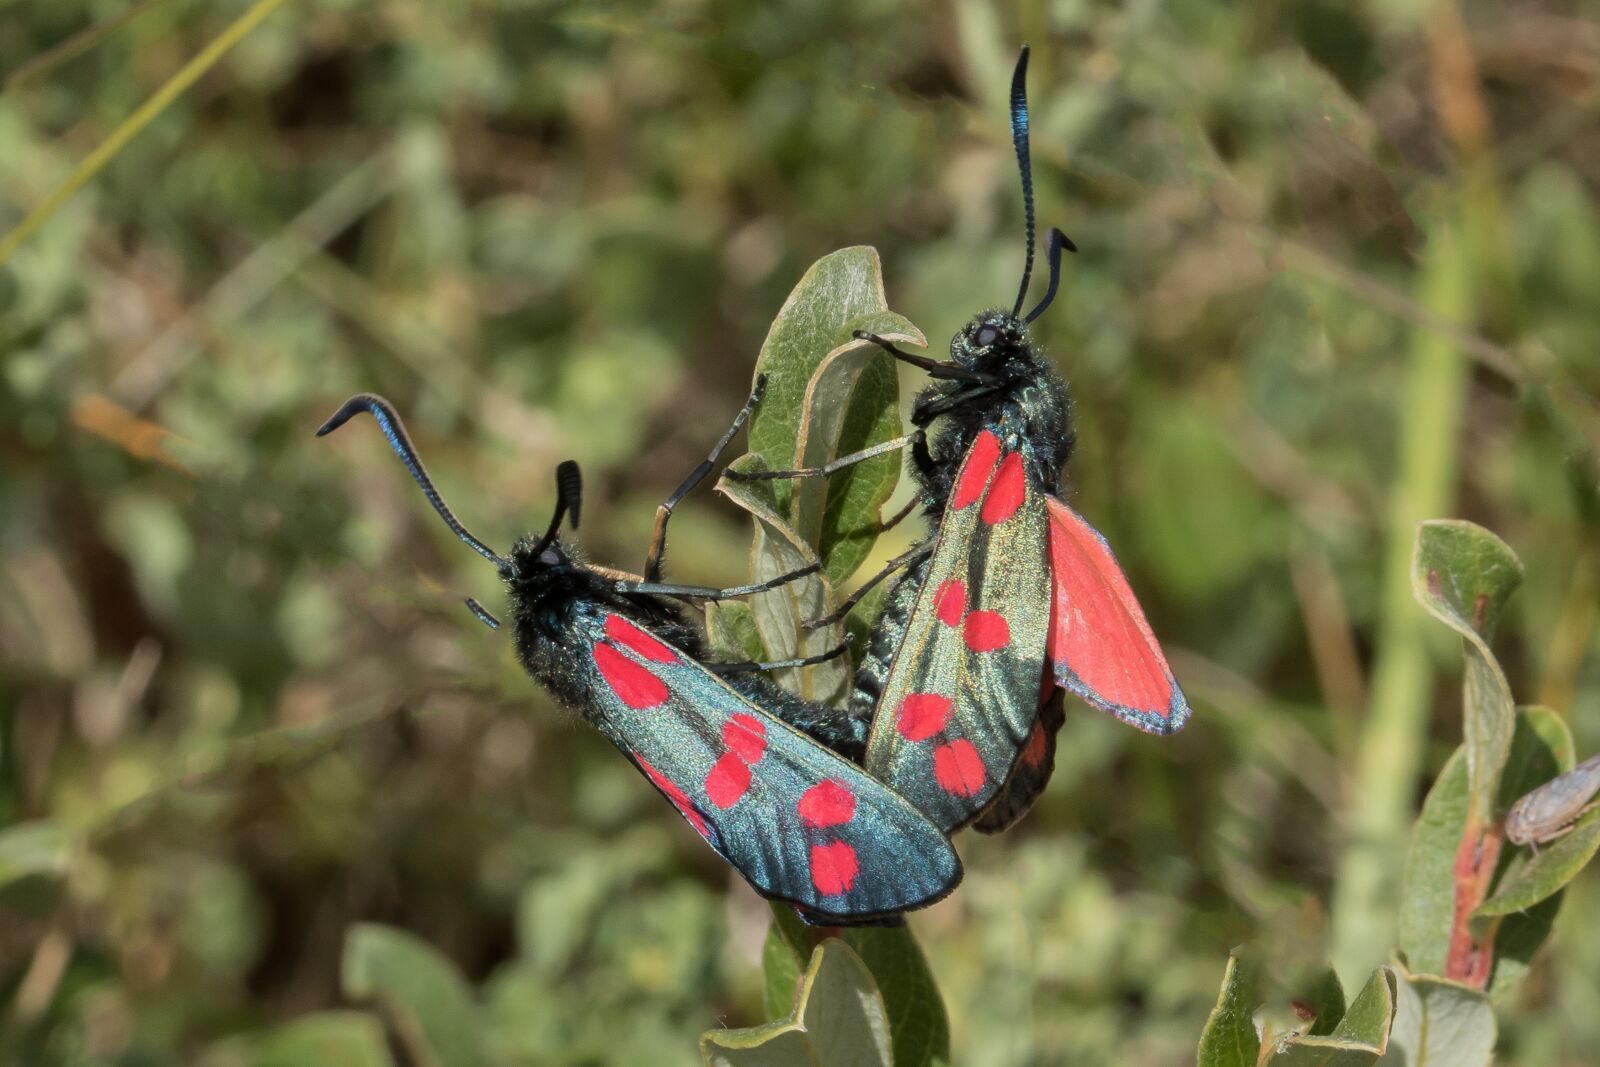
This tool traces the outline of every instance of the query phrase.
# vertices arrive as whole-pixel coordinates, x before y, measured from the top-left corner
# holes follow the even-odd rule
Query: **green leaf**
[[[763,948],[764,1003],[768,1020],[781,1020],[790,1010],[797,995],[806,957],[800,945],[812,942],[808,936],[805,941],[796,940],[802,935],[790,928],[788,922],[804,927],[792,910],[782,905],[772,904],[773,920],[769,926]],[[789,912],[787,921],[782,912]]]
[[[1332,1033],[1346,1012],[1346,1002],[1343,989],[1335,969],[1329,967],[1319,978],[1317,984],[1310,994],[1308,1000],[1316,1014],[1308,1033],[1313,1036],[1324,1036]]]
[[[1564,719],[1550,709],[1539,707],[1519,708],[1518,724],[1501,785],[1500,809],[1506,809],[1516,797],[1572,767],[1575,761],[1574,743]],[[1495,936],[1494,966],[1487,989],[1492,998],[1511,988],[1526,971],[1534,955],[1546,940],[1561,900],[1559,892],[1526,910],[1512,913],[1500,920]],[[1501,888],[1523,854],[1509,849],[1502,852],[1502,865],[1495,892]],[[1474,922],[1485,923],[1494,921],[1492,917],[1479,918],[1475,915]]]
[[[806,272],[776,317],[757,361],[756,372],[767,376],[766,395],[751,418],[748,453],[729,466],[738,471],[820,467],[838,456],[885,442],[899,435],[898,376],[893,360],[877,346],[853,338],[857,328],[922,346],[926,340],[907,320],[887,310],[876,250],[853,246],[823,257]],[[844,635],[839,626],[808,630],[802,622],[834,607],[833,586],[857,570],[881,532],[881,510],[898,482],[902,459],[897,450],[845,468],[828,478],[742,483],[723,478],[717,489],[751,514],[756,526],[750,574],[758,582],[820,561],[823,573],[750,598],[752,616],[768,655],[778,659],[812,655],[834,648]],[[804,697],[833,703],[847,693],[852,665],[842,658],[812,667],[778,672],[779,684]]]
[[[372,1015],[357,1011],[323,1011],[302,1016],[273,1029],[268,1035],[248,1041],[248,1048],[238,1060],[253,1067],[392,1067],[392,1062],[381,1021]]]
[[[1272,1067],[1365,1067],[1376,1062],[1386,1049],[1396,1008],[1396,975],[1389,967],[1381,967],[1376,970],[1338,1024],[1326,1035],[1290,1035],[1281,1042],[1266,1062]]]
[[[850,331],[859,328],[887,330],[894,338],[923,345],[922,335],[901,318],[884,319],[887,308],[878,253],[869,246],[853,246],[833,252],[814,263],[793,289],[775,318],[757,360],[755,372],[767,374],[766,396],[751,418],[748,449],[761,456],[769,470],[795,467],[801,456],[802,421],[813,414],[804,403],[818,367],[842,349],[858,347]],[[792,483],[774,483],[774,499],[779,511],[791,516]],[[849,393],[847,376],[828,385],[827,394],[835,403]],[[829,433],[812,430],[818,450],[808,452],[815,457],[826,450]],[[890,361],[886,353],[877,358]]]
[[[825,576],[812,575],[747,598],[763,646],[774,659],[805,657],[833,649],[844,637],[840,624],[811,628],[804,626],[805,620],[827,614],[833,603],[832,589]],[[815,551],[790,525],[777,506],[772,491],[777,482],[739,482],[723,478],[717,489],[751,514],[755,522],[750,569],[751,581],[763,581],[818,563]],[[829,704],[840,700],[848,690],[852,678],[848,657],[838,657],[814,666],[774,671],[778,683],[801,697]],[[731,466],[739,470],[761,469],[760,457],[743,456]]]
[[[890,1029],[885,1006],[870,971],[853,950],[840,940],[829,938],[817,946],[794,1001],[793,1012],[784,1020],[748,1029],[710,1031],[701,1037],[701,1050],[705,1064],[714,1067],[891,1067]]]
[[[1467,646],[1463,691],[1463,723],[1471,812],[1482,823],[1493,819],[1501,774],[1508,755],[1515,724],[1514,706],[1509,686],[1488,644],[1506,601],[1522,581],[1523,567],[1513,551],[1494,534],[1475,524],[1460,520],[1432,520],[1419,525],[1412,567],[1413,594],[1428,611],[1462,636]]]
[[[478,1010],[469,987],[453,965],[426,942],[407,932],[378,924],[357,924],[347,936],[341,968],[341,984],[346,997],[376,1001],[382,1006],[413,1060],[425,1067],[471,1067],[481,1062]]]
[[[1414,827],[1405,865],[1399,921],[1399,941],[1409,965],[1420,973],[1442,973],[1446,963],[1454,915],[1455,884],[1453,874],[1454,860],[1466,822],[1468,805],[1466,763],[1463,746],[1457,748],[1430,789]]]
[[[63,873],[67,868],[70,857],[69,841],[65,830],[53,820],[37,820],[22,823],[0,830],[0,888],[32,875]]]
[[[1252,1017],[1254,1008],[1254,978],[1241,963],[1237,955],[1230,955],[1217,1001],[1207,1020],[1199,1043],[1197,1067],[1255,1067],[1260,1053],[1260,1040]]]
[[[1401,972],[1396,988],[1397,1005],[1388,1048],[1379,1063],[1397,1067],[1489,1067],[1496,1038],[1496,1022],[1486,994],[1441,978]]]
[[[1600,810],[1594,810],[1580,820],[1571,831],[1541,847],[1536,857],[1529,852],[1519,853],[1505,872],[1492,895],[1475,911],[1475,917],[1503,916],[1527,910],[1558,892],[1575,877],[1600,849]]]
[[[924,1067],[949,1061],[949,1025],[943,1001],[925,957],[908,925],[895,927],[858,927],[827,931],[849,944],[872,973],[885,1004],[893,1040],[895,1067]],[[806,925],[789,906],[772,905],[773,920],[764,952],[768,1011],[771,1018],[778,1018],[791,1002],[801,964],[822,935],[823,929]]]
[[[827,354],[808,382],[792,467],[819,467],[839,456],[854,453],[899,436],[901,429],[898,404],[898,373],[891,357],[875,344],[853,339]],[[819,550],[830,579],[836,583],[846,579],[861,565],[881,531],[881,509],[897,485],[903,461],[899,450],[852,465],[825,479],[813,478],[794,483],[790,512],[794,528]],[[906,319],[885,310],[869,314],[849,324],[850,330],[862,329],[890,339],[926,344],[921,334]]]
[[[1400,945],[1412,971],[1435,975],[1444,971],[1456,904],[1453,865],[1467,821],[1468,801],[1464,745],[1453,754],[1430,790],[1414,828],[1406,863],[1400,914]],[[1562,720],[1546,708],[1518,709],[1512,740],[1500,786],[1500,805],[1553,775],[1563,752],[1570,765],[1571,739]],[[1488,989],[1494,993],[1519,976],[1525,968],[1508,950],[1515,944],[1524,962],[1548,931],[1548,915],[1534,912],[1507,916],[1496,935],[1495,964]]]
[[[761,638],[751,607],[746,603],[735,600],[708,602],[706,609],[706,629],[710,646],[720,656],[730,661],[747,660],[761,662],[770,658]]]

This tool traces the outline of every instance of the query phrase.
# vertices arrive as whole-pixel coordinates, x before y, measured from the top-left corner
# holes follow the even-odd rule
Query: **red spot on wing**
[[[1029,770],[1037,769],[1042,762],[1046,752],[1046,738],[1043,723],[1036,720],[1020,754],[1019,761],[1021,766]]]
[[[952,795],[966,797],[974,796],[983,788],[987,777],[982,759],[976,748],[968,739],[957,739],[939,747],[933,753],[935,777],[941,788]]]
[[[722,739],[726,748],[748,764],[754,764],[760,761],[764,755],[767,743],[765,727],[761,720],[747,713],[740,712],[730,716],[723,726]]]
[[[810,856],[811,879],[818,892],[825,896],[833,896],[848,892],[853,885],[859,872],[859,865],[855,849],[841,840],[824,844],[812,845]]]
[[[592,649],[594,661],[604,680],[618,698],[631,709],[642,710],[657,707],[669,700],[669,691],[665,683],[646,668],[609,645],[597,642]]]
[[[953,510],[959,510],[975,502],[982,494],[1000,452],[999,440],[992,432],[985,430],[980,434],[971,447],[961,469],[950,505]]]
[[[832,780],[825,780],[805,791],[797,805],[797,812],[807,826],[817,829],[848,823],[853,817],[856,805],[856,797],[846,786]]]
[[[943,731],[952,710],[952,700],[941,695],[929,693],[911,693],[904,698],[899,709],[896,722],[897,728],[906,740],[916,742],[924,740]]]
[[[693,806],[686,794],[674,783],[635,753],[633,758],[649,779],[674,805],[695,830],[702,836],[709,838],[709,827],[705,820]]]
[[[964,640],[971,651],[981,653],[1003,648],[1010,643],[1009,626],[1003,616],[996,612],[988,611],[974,611],[966,619],[964,630]]]
[[[1023,504],[1026,493],[1026,475],[1020,453],[1013,452],[1006,455],[994,479],[980,516],[983,522],[989,525],[996,525],[1011,517]]]
[[[738,802],[749,789],[752,776],[751,767],[735,753],[729,751],[719,758],[705,778],[704,785],[707,797],[720,808],[726,809]]]
[[[1071,670],[1101,701],[1164,717],[1170,716],[1173,691],[1169,666],[1119,565],[1101,537],[1081,516],[1059,500],[1047,498],[1049,518],[1049,555],[1052,574],[1052,612],[1048,656],[1052,664]]]
[[[952,627],[960,625],[966,609],[966,589],[964,583],[957,579],[950,579],[940,585],[935,594],[935,608],[937,617],[946,625]]]
[[[643,659],[659,662],[675,662],[677,657],[669,647],[625,618],[611,613],[606,619],[604,629],[606,636],[615,642],[628,648]]]

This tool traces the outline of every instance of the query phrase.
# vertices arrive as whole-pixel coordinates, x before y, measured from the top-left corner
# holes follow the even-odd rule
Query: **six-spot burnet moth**
[[[1076,249],[1058,229],[1050,234],[1048,291],[1025,317],[1021,314],[1033,267],[1035,237],[1025,84],[1028,50],[1024,45],[1013,75],[1010,116],[1026,211],[1026,258],[1015,306],[976,315],[952,340],[949,362],[913,355],[874,335],[859,334],[935,379],[912,406],[914,433],[905,438],[931,535],[883,570],[821,623],[841,617],[866,590],[904,566],[873,631],[851,696],[851,715],[872,721],[863,765],[951,832],[975,819],[979,830],[998,832],[1026,811],[1052,771],[1062,688],[1140,729],[1166,735],[1184,727],[1190,709],[1112,552],[1102,536],[1055,493],[1074,442],[1065,383],[1031,341],[1027,326],[1048,307],[1057,292],[1062,248]],[[809,470],[729,473],[735,479],[818,477],[882,451],[880,447]],[[939,419],[930,447],[925,430]]]
[[[680,812],[685,820],[765,898],[793,903],[809,921],[833,924],[873,921],[929,904],[947,895],[962,878],[961,864],[944,833],[905,799],[833,750],[859,746],[846,720],[789,695],[754,670],[811,663],[821,657],[776,664],[711,664],[702,634],[689,620],[679,599],[715,599],[755,593],[811,572],[812,568],[755,585],[725,589],[667,585],[657,581],[671,507],[704,477],[760,396],[760,381],[750,400],[713,452],[662,506],[643,579],[588,564],[557,537],[565,516],[577,527],[582,489],[578,467],[569,461],[557,468],[558,503],[542,538],[523,537],[502,557],[462,526],[435,489],[391,404],[369,393],[350,398],[316,433],[326,435],[360,412],[370,413],[431,504],[458,537],[494,565],[507,585],[516,653],[529,674],[603,733]],[[467,604],[486,624],[498,629],[499,621],[474,601]]]

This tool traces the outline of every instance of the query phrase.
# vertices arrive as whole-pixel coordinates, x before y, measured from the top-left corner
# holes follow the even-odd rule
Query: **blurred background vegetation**
[[[1286,991],[1332,955],[1352,990],[1393,941],[1394,875],[1417,797],[1458,738],[1458,643],[1409,599],[1404,571],[1416,519],[1456,514],[1498,531],[1529,566],[1497,645],[1518,697],[1568,713],[1581,757],[1600,749],[1600,521],[1594,455],[1600,443],[1600,24],[1579,4],[1088,2],[609,3],[295,0],[261,24],[0,266],[0,918],[0,1055],[15,1063],[160,1064],[198,1059],[340,1003],[339,951],[355,922],[406,928],[449,955],[479,989],[494,1064],[695,1063],[695,1034],[760,1018],[758,953],[767,913],[599,736],[550,704],[459,599],[499,600],[493,573],[438,525],[375,432],[316,442],[310,432],[351,391],[381,390],[404,411],[448,499],[495,546],[546,521],[556,460],[577,457],[588,476],[583,543],[599,563],[638,567],[654,509],[741,403],[767,322],[810,261],[847,243],[881,250],[890,301],[940,347],[971,311],[1010,300],[1020,261],[1020,208],[1003,101],[1016,44],[1029,39],[1041,224],[1063,226],[1081,247],[1038,334],[1074,384],[1080,439],[1068,491],[1117,548],[1198,712],[1184,735],[1159,741],[1072,707],[1054,781],[1033,815],[1002,839],[960,838],[969,876],[955,896],[914,919],[948,1001],[957,1064],[1189,1063],[1230,946],[1261,945]],[[246,5],[240,0],[13,0],[0,7],[0,228],[9,228]],[[1500,1013],[1504,1064],[1587,1064],[1600,1044],[1600,880],[1574,885],[1547,955]],[[703,491],[675,519],[673,574],[688,581],[739,581],[750,533],[735,509]],[[124,15],[105,35],[29,66],[77,32]]]

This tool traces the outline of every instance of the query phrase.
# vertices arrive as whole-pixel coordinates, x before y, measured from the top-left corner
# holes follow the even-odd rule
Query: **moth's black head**
[[[1025,323],[1015,315],[996,309],[981,313],[960,330],[951,340],[951,355],[953,360],[968,369],[992,376],[1005,377],[1008,367],[1019,360],[1032,360],[1027,341]]]
[[[502,572],[506,582],[519,644],[538,635],[548,638],[557,634],[567,626],[569,608],[579,600],[593,599],[597,592],[593,573],[579,562],[558,539],[528,535],[516,541],[508,558],[508,568]]]

